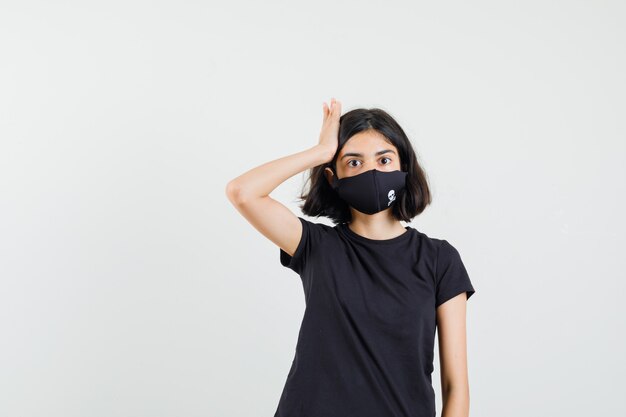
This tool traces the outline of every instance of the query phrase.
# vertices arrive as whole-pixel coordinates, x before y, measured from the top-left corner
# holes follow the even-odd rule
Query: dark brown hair
[[[336,223],[345,223],[351,221],[351,213],[350,208],[330,185],[325,176],[324,169],[329,166],[336,175],[336,160],[342,148],[349,139],[356,134],[370,129],[379,132],[398,149],[402,171],[408,172],[406,180],[406,189],[398,194],[398,199],[392,207],[392,215],[398,220],[409,222],[416,216],[423,212],[427,205],[431,203],[431,195],[425,172],[419,164],[413,146],[403,130],[393,117],[383,110],[376,108],[359,108],[350,111],[341,116],[339,121],[338,148],[331,162],[317,166],[311,169],[299,198],[304,203],[299,206],[304,214],[311,217],[325,216],[331,219]],[[308,192],[304,190],[308,181],[310,185]]]

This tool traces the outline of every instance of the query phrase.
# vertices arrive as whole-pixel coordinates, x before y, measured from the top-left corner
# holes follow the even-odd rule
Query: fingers
[[[330,106],[327,105],[326,102],[323,102],[323,109],[324,119],[331,115],[335,118],[338,118],[341,114],[341,102],[332,97],[330,101]]]
[[[333,99],[334,101],[333,111],[337,118],[338,119],[341,115],[341,102],[337,100]]]
[[[323,115],[324,121],[328,116],[330,111],[326,103],[327,102],[323,102]]]

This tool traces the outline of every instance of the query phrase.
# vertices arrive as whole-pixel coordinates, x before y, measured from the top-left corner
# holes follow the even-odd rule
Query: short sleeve
[[[435,306],[438,307],[445,302],[461,293],[466,292],[468,300],[475,292],[475,291],[459,253],[455,247],[445,240],[442,240],[438,250],[436,273],[436,289],[435,294],[436,302]]]
[[[302,233],[300,241],[292,257],[280,247],[280,261],[282,265],[292,270],[300,275],[302,274],[310,257],[312,250],[321,237],[322,224],[311,222],[299,216],[298,217],[302,225]]]

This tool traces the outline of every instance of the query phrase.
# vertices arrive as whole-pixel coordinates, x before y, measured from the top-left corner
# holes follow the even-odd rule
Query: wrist
[[[329,162],[333,159],[335,152],[335,150],[331,148],[321,145],[316,145],[312,147],[313,151],[314,149],[319,158],[320,164]]]

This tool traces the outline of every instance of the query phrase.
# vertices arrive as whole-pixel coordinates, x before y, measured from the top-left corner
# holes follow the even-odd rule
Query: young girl
[[[279,247],[281,264],[299,274],[304,287],[306,306],[295,355],[274,417],[432,417],[436,415],[432,379],[435,329],[438,329],[443,417],[467,417],[469,413],[469,391],[466,348],[466,300],[475,292],[459,253],[448,241],[430,237],[414,228],[401,225],[421,213],[431,201],[430,191],[409,139],[395,120],[381,109],[355,109],[341,116],[341,102],[331,98],[330,105],[323,104],[323,124],[318,144],[300,152],[266,163],[228,182],[226,193],[233,205],[256,229]],[[283,181],[310,168],[310,190],[301,196],[303,214],[313,217],[326,216],[336,223],[334,227],[310,221],[296,215],[269,195]]]

